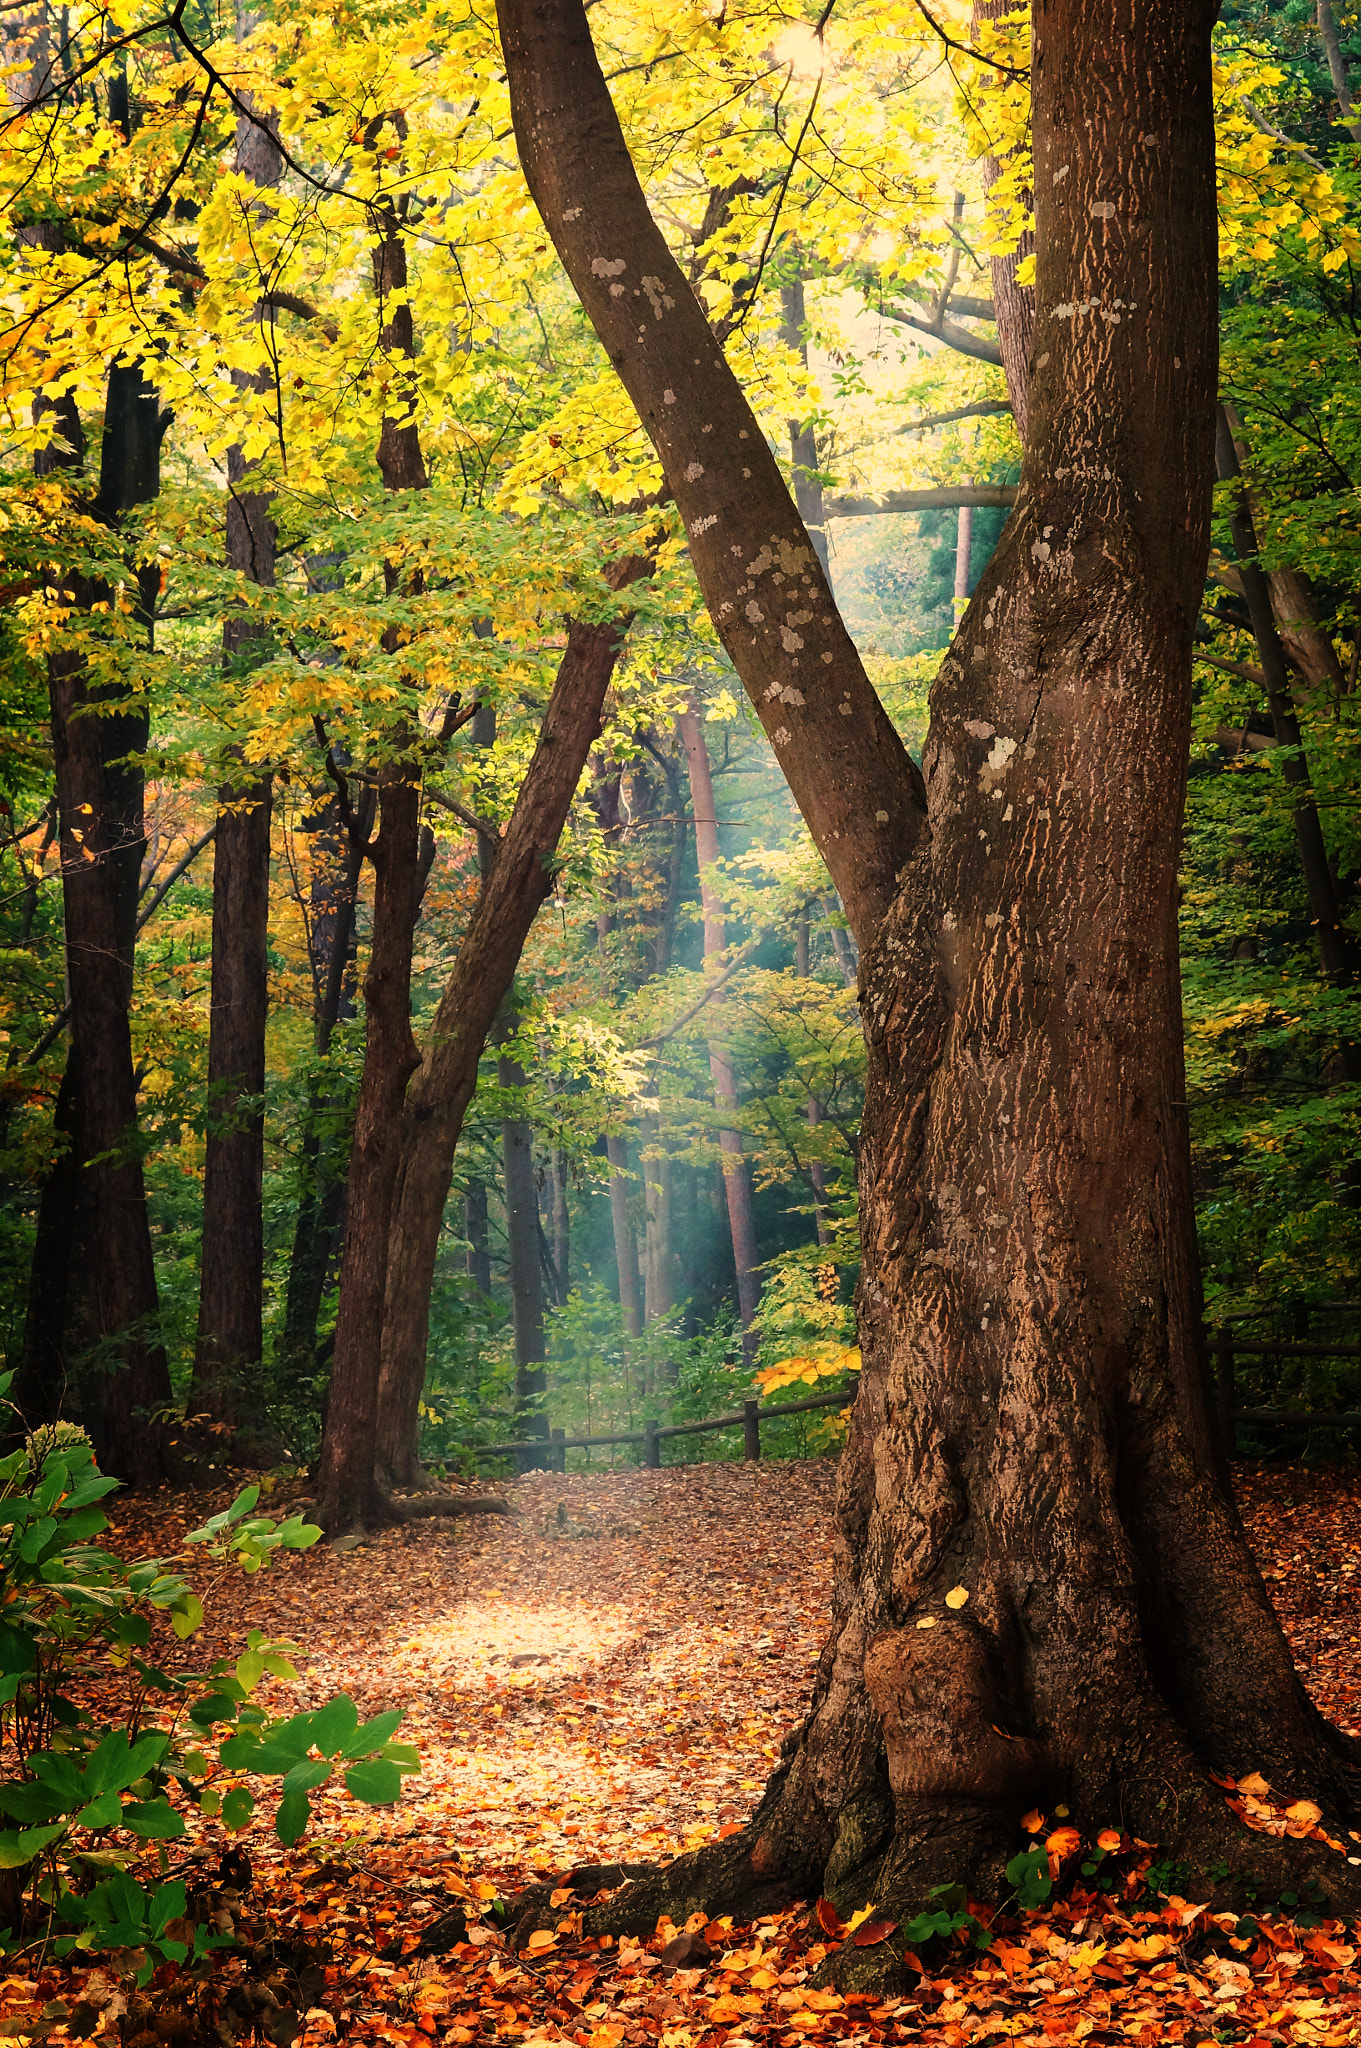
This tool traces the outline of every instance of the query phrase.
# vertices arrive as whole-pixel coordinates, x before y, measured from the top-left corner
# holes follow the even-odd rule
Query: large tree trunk
[[[168,1476],[172,1463],[163,1411],[172,1399],[169,1372],[158,1332],[158,1296],[137,1128],[136,1084],[129,1024],[138,890],[144,840],[142,768],[135,758],[147,744],[149,713],[90,692],[84,656],[73,648],[50,657],[49,678],[63,881],[63,898],[72,1042],[82,1094],[77,1125],[86,1155],[83,1176],[91,1223],[89,1279],[97,1328],[117,1366],[102,1380],[96,1427],[101,1461],[109,1471],[144,1486]],[[159,489],[159,449],[164,426],[154,391],[139,365],[116,365],[109,371],[96,513],[110,528]],[[112,599],[108,585],[71,578],[74,618],[86,619]],[[138,568],[136,607],[150,641],[159,570]]]
[[[629,624],[627,617],[611,624],[572,623],[536,749],[463,940],[405,1105],[399,1185],[393,1219],[376,1455],[377,1466],[401,1486],[423,1483],[417,1452],[417,1418],[425,1371],[430,1301],[442,1218],[451,1182],[456,1145],[476,1084],[479,1059],[498,1008],[513,979],[525,938],[552,884],[551,860],[591,747],[598,736],[605,693]],[[630,556],[610,565],[605,576],[616,591],[651,572],[648,560]]]
[[[200,1300],[191,1409],[232,1433],[258,1407],[258,1376],[263,1353],[263,1102],[243,1116],[237,1109],[242,1096],[260,1098],[264,1093],[271,808],[271,780],[243,774],[222,786],[214,852],[211,988],[208,1064],[209,1119],[204,1171]],[[268,494],[247,488],[249,465],[239,444],[227,452],[226,546],[229,565],[254,584],[268,586],[275,581],[276,530]],[[236,171],[263,191],[278,185],[283,161],[271,128],[242,111],[237,122]],[[267,637],[256,623],[237,615],[224,624],[224,657],[229,666],[242,664]],[[237,387],[269,390],[273,372],[232,372]],[[262,209],[257,201],[244,206],[247,227]],[[270,317],[262,303],[255,316],[261,324]]]
[[[640,1160],[643,1178],[645,1228],[644,1237],[644,1320],[647,1325],[671,1313],[675,1300],[671,1202],[671,1160],[661,1144],[658,1116],[647,1112],[640,1119]]]
[[[713,868],[719,856],[716,816],[709,756],[701,722],[695,711],[678,714],[677,724],[689,768],[704,921],[704,956],[706,972],[718,975],[726,941],[722,907],[713,881]],[[749,1364],[754,1356],[753,1319],[760,1300],[759,1256],[754,1219],[750,1170],[744,1155],[742,1133],[732,1126],[722,1126],[719,1139],[744,1348]],[[710,1067],[718,1113],[736,1108],[736,1082],[729,1050],[716,1036],[709,1043]],[[710,1005],[711,1017],[721,1009],[723,998],[717,995]]]
[[[1342,1823],[1358,1813],[1357,1744],[1325,1726],[1301,1685],[1238,1520],[1206,1387],[1189,1170],[1175,904],[1190,712],[1190,645],[1207,559],[1217,349],[1210,0],[1036,0],[1033,95],[1038,267],[1028,443],[1018,504],[933,689],[924,833],[906,768],[896,802],[878,802],[887,755],[878,747],[832,762],[819,735],[844,686],[828,629],[803,631],[797,683],[763,636],[732,635],[733,658],[764,718],[775,687],[803,690],[813,715],[779,754],[857,930],[869,1064],[860,1166],[864,1263],[857,1302],[864,1367],[840,1476],[833,1622],[811,1705],[748,1828],[585,1914],[586,1932],[654,1924],[658,1910],[747,1911],[823,1887],[842,1907],[873,1901],[896,1917],[941,1882],[997,1894],[1024,1808],[1062,1801],[1083,1831],[1115,1822],[1184,1859],[1195,1896],[1213,1890],[1218,1860],[1269,1885],[1315,1875],[1335,1901],[1361,1892],[1346,1861],[1316,1842],[1281,1842],[1240,1828],[1211,1775],[1260,1771],[1281,1793],[1314,1795]],[[746,407],[645,211],[577,1],[499,0],[516,131],[531,188],[585,307],[651,431],[690,531],[696,569],[719,627],[752,589],[751,539],[784,529],[759,432],[745,426],[746,491],[729,461]],[[892,1944],[846,1952],[840,1968],[884,1971]],[[645,267],[658,323],[641,321],[628,293]],[[631,314],[624,323],[592,265],[598,255]],[[702,507],[686,475],[701,462],[716,478]],[[875,867],[878,846],[893,846],[893,887]],[[826,647],[828,684],[806,689]]]

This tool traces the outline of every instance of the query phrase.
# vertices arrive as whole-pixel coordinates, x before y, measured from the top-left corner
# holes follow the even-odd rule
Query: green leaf
[[[189,1718],[197,1727],[207,1729],[217,1722],[236,1720],[237,1697],[222,1690],[206,1694],[192,1703],[188,1711]]]
[[[0,1785],[0,1810],[15,1820],[27,1825],[39,1824],[69,1810],[73,1805],[83,1804],[83,1795],[73,1800],[54,1794],[51,1789],[32,1781],[15,1781]]]
[[[289,1658],[278,1652],[265,1651],[261,1653],[265,1669],[272,1675],[278,1678],[288,1680],[297,1680],[298,1674],[295,1667]]]
[[[279,1839],[286,1846],[291,1846],[299,1840],[305,1831],[311,1815],[310,1803],[305,1792],[297,1792],[286,1796],[281,1802],[276,1815],[275,1829]]]
[[[26,1630],[8,1623],[0,1622],[0,1670],[6,1674],[21,1674],[31,1669],[35,1662],[35,1641]]]
[[[61,1822],[54,1825],[30,1828],[17,1833],[10,1831],[0,1832],[0,1869],[15,1869],[30,1863],[48,1846],[66,1833],[66,1824]]]
[[[132,1784],[164,1756],[169,1746],[169,1737],[159,1732],[145,1736],[131,1747],[123,1731],[113,1731],[103,1739],[86,1764],[83,1783],[86,1794],[92,1797],[105,1790],[121,1791]]]
[[[329,1760],[302,1760],[293,1766],[284,1777],[281,1789],[285,1798],[299,1792],[310,1792],[326,1782],[332,1773]]]
[[[358,1726],[339,1752],[344,1757],[356,1757],[369,1755],[382,1749],[404,1717],[404,1710],[393,1710],[380,1715]]]
[[[29,1757],[30,1769],[48,1792],[61,1800],[68,1809],[84,1804],[89,1796],[89,1790],[84,1776],[69,1757],[51,1752],[36,1752]]]
[[[222,1825],[230,1831],[236,1831],[247,1825],[255,1811],[255,1800],[247,1790],[238,1787],[227,1793],[222,1802],[221,1817]]]
[[[128,1803],[122,1809],[122,1823],[143,1839],[154,1840],[181,1838],[186,1832],[184,1817],[164,1799]]]
[[[264,1674],[265,1668],[264,1657],[257,1651],[249,1649],[238,1657],[235,1667],[235,1673],[238,1681],[247,1693],[251,1692]]]
[[[355,1798],[370,1804],[391,1804],[400,1797],[402,1774],[395,1764],[382,1758],[355,1763],[345,1774],[345,1786]]]
[[[170,1920],[183,1916],[186,1909],[186,1887],[182,1881],[169,1881],[158,1888],[149,1901],[147,1909],[147,1921],[149,1932],[154,1936],[160,1935]]]
[[[178,1639],[185,1640],[201,1626],[204,1618],[204,1609],[194,1594],[185,1594],[170,1610],[171,1626]]]
[[[120,1822],[123,1810],[118,1794],[113,1791],[101,1794],[72,1816],[73,1825],[93,1829],[101,1829],[116,1825]]]
[[[419,1751],[414,1745],[392,1742],[385,1744],[380,1754],[384,1758],[393,1763],[404,1772],[419,1772],[421,1768]]]
[[[345,1694],[339,1694],[329,1701],[311,1716],[312,1726],[311,1741],[323,1754],[330,1757],[351,1753],[348,1746],[355,1736],[358,1726],[358,1711],[352,1698]],[[370,1743],[367,1747],[376,1747],[377,1743]]]

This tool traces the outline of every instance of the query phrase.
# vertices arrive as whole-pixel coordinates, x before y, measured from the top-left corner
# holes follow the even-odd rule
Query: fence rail
[[[857,1376],[845,1391],[763,1406],[755,1399],[744,1400],[740,1409],[700,1420],[665,1425],[649,1418],[639,1430],[571,1437],[561,1428],[551,1426],[540,1436],[467,1447],[475,1458],[515,1457],[524,1468],[546,1459],[550,1471],[565,1472],[565,1451],[642,1444],[644,1469],[659,1469],[661,1445],[665,1440],[742,1427],[745,1461],[761,1459],[761,1423],[793,1415],[848,1406],[855,1398],[860,1383]],[[1234,1426],[1240,1422],[1290,1427],[1361,1428],[1361,1410],[1331,1411],[1236,1406],[1235,1358],[1242,1356],[1315,1359],[1361,1359],[1361,1344],[1336,1344],[1239,1338],[1224,1324],[1209,1334],[1209,1348],[1215,1363],[1217,1409],[1225,1443],[1231,1451],[1235,1443]]]
[[[1216,1401],[1223,1442],[1231,1455],[1236,1447],[1236,1425],[1240,1422],[1279,1427],[1361,1428],[1361,1411],[1314,1410],[1303,1408],[1238,1406],[1236,1400],[1236,1359],[1241,1356],[1310,1359],[1361,1359],[1361,1345],[1353,1343],[1325,1343],[1240,1338],[1225,1323],[1210,1335],[1210,1349],[1214,1360]]]
[[[756,1399],[745,1399],[740,1410],[701,1420],[667,1425],[648,1418],[641,1430],[591,1436],[567,1436],[563,1429],[550,1427],[546,1434],[533,1438],[469,1447],[477,1457],[515,1456],[523,1462],[547,1457],[550,1470],[564,1472],[567,1449],[639,1444],[644,1445],[644,1469],[660,1469],[660,1443],[667,1439],[740,1427],[744,1430],[744,1459],[759,1460],[761,1456],[760,1423],[806,1412],[847,1407],[854,1399],[860,1382],[857,1376],[846,1390],[763,1407]]]

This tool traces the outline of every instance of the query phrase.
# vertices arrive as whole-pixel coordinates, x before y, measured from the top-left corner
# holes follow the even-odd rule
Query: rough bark
[[[704,958],[706,974],[719,974],[726,941],[722,909],[712,876],[719,854],[716,814],[709,757],[701,721],[692,710],[677,715],[677,725],[689,768],[704,921]],[[750,1170],[744,1155],[741,1131],[731,1126],[720,1127],[719,1140],[744,1348],[750,1353],[752,1323],[760,1300],[759,1256],[754,1219]],[[730,1054],[720,1038],[712,1037],[709,1044],[710,1068],[719,1115],[736,1108],[736,1082]],[[724,998],[714,996],[710,1013],[718,1012]]]
[[[243,1115],[237,1109],[242,1097],[264,1097],[271,804],[271,779],[242,773],[220,788],[214,859],[208,1075],[209,1127],[205,1152],[200,1298],[191,1411],[230,1432],[258,1406],[258,1375],[263,1352],[263,1104]],[[239,444],[227,450],[226,544],[228,563],[251,583],[269,587],[275,580],[276,529],[267,493],[249,489],[247,461]],[[279,184],[283,157],[270,127],[242,112],[238,118],[235,169],[263,192]],[[224,623],[224,658],[229,667],[243,663],[267,636],[251,619],[237,615]],[[232,371],[238,387],[269,390],[275,380],[272,368]],[[260,302],[255,315],[262,334],[270,316]],[[247,203],[248,219],[261,210],[257,201]]]
[[[604,697],[628,626],[627,617],[606,625],[573,621],[533,758],[498,846],[489,879],[472,915],[405,1104],[398,1197],[394,1210],[376,1455],[397,1484],[419,1483],[416,1424],[425,1366],[430,1301],[441,1225],[459,1133],[476,1085],[478,1063],[496,1012],[513,978],[526,935],[552,884],[552,857],[589,751],[599,734]],[[647,559],[628,556],[609,566],[607,579],[616,591],[651,572]]]
[[[942,1882],[996,1894],[1026,1806],[1064,1802],[1083,1831],[1116,1821],[1188,1863],[1187,1889],[1203,1897],[1219,1859],[1267,1884],[1315,1875],[1335,1901],[1361,1891],[1346,1861],[1316,1843],[1279,1843],[1239,1827],[1211,1776],[1259,1769],[1280,1792],[1316,1796],[1343,1823],[1358,1813],[1357,1743],[1326,1727],[1302,1688],[1236,1514],[1206,1385],[1189,1170],[1175,905],[1190,713],[1191,644],[1207,564],[1217,362],[1211,0],[1035,0],[1033,94],[1038,269],[1029,433],[1018,504],[936,683],[924,760],[930,830],[900,843],[890,905],[831,834],[848,829],[873,846],[875,756],[845,764],[856,827],[829,818],[821,790],[834,764],[787,745],[779,755],[862,939],[862,1006],[869,1056],[860,1168],[863,1263],[858,1302],[863,1371],[840,1477],[833,1619],[811,1706],[746,1829],[585,1913],[586,1933],[654,1925],[658,1910],[753,1913],[821,1886],[835,1902],[902,1913]],[[582,299],[673,471],[682,478],[734,403],[712,349],[664,422],[655,364],[671,369],[669,327],[606,300],[600,275],[669,292],[576,0],[500,0],[514,118],[531,187]],[[733,660],[754,698],[773,687],[764,640],[732,637]],[[695,551],[708,602],[719,613],[746,569]],[[838,1963],[882,1974],[895,1956],[890,1941]],[[765,487],[753,488],[747,530],[767,531]]]

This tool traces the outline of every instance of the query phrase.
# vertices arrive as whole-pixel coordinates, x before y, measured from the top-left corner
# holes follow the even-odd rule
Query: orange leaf
[[[872,1920],[862,1924],[851,1937],[853,1945],[860,1946],[875,1945],[884,1941],[897,1929],[899,1923],[885,1920]]]
[[[1269,1792],[1271,1786],[1256,1771],[1238,1780],[1237,1790],[1241,1793],[1245,1793],[1259,1797]]]
[[[529,1951],[536,1952],[543,1952],[556,1946],[556,1935],[546,1930],[538,1930],[530,1935],[526,1946]]]
[[[1062,1858],[1072,1855],[1080,1846],[1080,1836],[1078,1830],[1070,1825],[1056,1830],[1047,1837],[1045,1847],[1052,1857]]]
[[[845,1923],[831,1902],[825,1898],[819,1898],[816,1909],[816,1917],[819,1926],[826,1935],[833,1940],[840,1941],[845,1935]]]
[[[1027,1833],[1036,1834],[1044,1827],[1044,1816],[1035,1808],[1021,1818],[1021,1826]]]
[[[1122,1839],[1118,1830],[1106,1829],[1101,1831],[1097,1838],[1097,1847],[1108,1853],[1118,1851]]]

